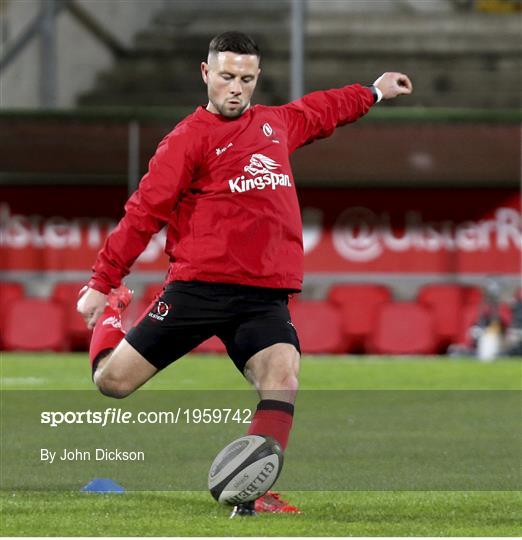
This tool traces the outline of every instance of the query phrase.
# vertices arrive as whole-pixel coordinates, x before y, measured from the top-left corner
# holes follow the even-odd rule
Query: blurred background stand
[[[1,330],[27,300],[37,300],[34,313],[49,311],[66,336],[61,342],[56,332],[49,347],[85,348],[88,338],[74,311],[76,291],[87,278],[97,252],[121,215],[126,196],[136,188],[159,141],[175,124],[208,99],[197,67],[206,57],[209,38],[225,30],[238,29],[252,34],[262,49],[262,75],[255,97],[257,103],[278,105],[311,91],[354,83],[371,84],[383,71],[404,71],[414,80],[413,96],[379,104],[366,118],[291,156],[304,222],[305,278],[303,295],[290,303],[297,322],[305,327],[307,351],[348,352],[445,353],[450,345],[470,347],[469,329],[479,320],[487,276],[499,276],[502,286],[498,303],[503,323],[503,352],[518,350],[519,304],[521,241],[520,187],[522,42],[520,1],[512,0],[55,0],[3,0],[0,4],[0,228]],[[150,301],[149,288],[160,288],[168,262],[163,254],[165,231],[153,238],[128,279],[138,296],[129,321]],[[205,346],[211,351],[222,346],[214,342]]]

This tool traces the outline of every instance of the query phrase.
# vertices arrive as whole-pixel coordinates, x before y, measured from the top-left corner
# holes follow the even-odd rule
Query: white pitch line
[[[0,384],[8,386],[23,385],[39,385],[47,382],[49,380],[44,378],[38,377],[4,377],[0,379]]]

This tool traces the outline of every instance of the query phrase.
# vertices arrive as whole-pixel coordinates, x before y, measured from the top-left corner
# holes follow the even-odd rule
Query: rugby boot
[[[101,361],[106,358],[125,336],[122,323],[122,313],[130,303],[133,297],[133,291],[123,284],[119,288],[114,289],[108,294],[106,306],[103,312],[97,321],[93,331],[89,349],[89,357],[93,379]],[[86,287],[80,291],[80,296],[85,293]]]
[[[117,288],[112,290],[111,291],[108,296],[108,305],[113,309],[118,312],[120,316],[123,312],[128,306],[133,299],[134,291],[130,289],[123,283]]]
[[[128,306],[133,299],[134,291],[130,289],[123,283],[116,289],[112,289],[108,295],[108,299],[107,304],[121,315],[121,314]],[[83,286],[78,294],[78,300],[82,297],[88,289],[88,285]]]
[[[290,505],[288,501],[282,499],[279,493],[272,491],[268,491],[267,493],[256,500],[254,507],[256,512],[261,513],[267,512],[270,513],[294,513],[299,514],[302,512],[296,506]]]

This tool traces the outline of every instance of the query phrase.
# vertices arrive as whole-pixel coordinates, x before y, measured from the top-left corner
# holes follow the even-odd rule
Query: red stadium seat
[[[24,290],[22,284],[11,282],[0,283],[0,346],[3,346],[3,341],[2,337],[4,333],[5,319],[6,313],[8,308],[14,301],[24,297]]]
[[[289,309],[296,303],[300,302],[301,300],[301,294],[290,294],[288,298],[288,305]]]
[[[483,304],[468,304],[463,308],[462,315],[459,327],[459,331],[457,335],[456,344],[471,348],[473,344],[473,340],[470,331],[471,327],[479,321],[479,318],[485,307]],[[501,303],[498,307],[498,313],[503,326],[506,328],[510,325],[512,317],[512,311],[508,303]]]
[[[134,298],[127,308],[123,311],[122,316],[122,327],[126,332],[141,320],[141,319],[145,314],[145,310],[148,310],[148,308],[152,308],[153,301],[151,299],[150,301],[142,297],[141,299]]]
[[[463,294],[463,300],[465,305],[478,305],[482,303],[483,299],[483,292],[480,287],[476,286],[466,285],[468,286],[462,286]]]
[[[432,313],[428,308],[413,302],[397,302],[382,305],[377,313],[376,324],[370,343],[372,352],[380,354],[432,354],[436,352],[437,346],[434,328],[434,321]]]
[[[67,349],[64,311],[59,303],[40,299],[27,298],[14,301],[7,310],[5,324],[4,339],[6,350],[26,350],[30,351],[51,350],[59,351]]]
[[[4,312],[6,307],[13,301],[20,298],[24,297],[24,291],[23,287],[20,283],[10,282],[0,282],[0,312]]]
[[[304,353],[339,353],[346,352],[346,341],[342,331],[342,317],[340,311],[329,303],[324,301],[318,301],[302,300],[292,304],[290,308],[293,323],[296,328],[298,333],[302,351]]]
[[[500,318],[503,324],[506,328],[511,325],[513,316],[513,313],[511,307],[509,303],[502,302],[499,306],[499,312]]]
[[[78,312],[76,308],[79,292],[86,282],[63,282],[56,284],[50,298],[62,305],[64,310],[66,322],[66,331],[69,343],[72,350],[87,350],[88,348],[92,331],[88,329],[84,320]]]
[[[477,295],[473,287],[463,287],[457,284],[431,284],[422,286],[417,295],[417,302],[433,311],[439,352],[445,352],[449,344],[453,343],[459,333],[462,317],[462,311],[466,303],[474,303],[476,299]]]
[[[216,336],[213,336],[202,343],[194,349],[194,352],[203,353],[226,353],[226,348],[222,341]]]
[[[473,340],[470,331],[471,327],[477,322],[480,310],[480,304],[469,304],[463,307],[459,330],[456,340],[456,344],[470,348],[473,346]]]
[[[145,310],[152,307],[152,305],[156,298],[163,288],[163,284],[159,283],[154,283],[146,286],[143,291],[141,298],[134,298],[122,315],[122,325],[124,330],[127,331],[135,325],[145,314]]]
[[[125,331],[127,331],[140,321],[145,314],[145,310],[152,307],[153,302],[155,301],[156,297],[161,291],[164,285],[159,283],[153,283],[155,284],[150,284],[145,287],[140,298],[135,296],[134,298],[127,308],[122,312],[122,326]]]
[[[381,305],[391,300],[391,292],[386,286],[369,284],[354,285],[350,284],[332,286],[328,294],[328,301],[339,308],[342,318],[342,328],[346,341],[346,347],[349,352],[362,351],[366,349],[366,342],[374,327],[377,309]]]
[[[154,283],[146,286],[143,291],[141,299],[146,302],[151,303],[155,298],[163,289],[163,283]]]

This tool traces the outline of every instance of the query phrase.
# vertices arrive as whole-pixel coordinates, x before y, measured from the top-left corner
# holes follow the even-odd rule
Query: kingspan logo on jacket
[[[229,180],[230,189],[232,193],[236,192],[240,193],[254,189],[262,190],[269,186],[274,190],[277,186],[288,187],[292,187],[289,175],[276,172],[281,168],[279,164],[270,158],[262,154],[253,154],[250,159],[250,163],[244,167],[245,174]]]

